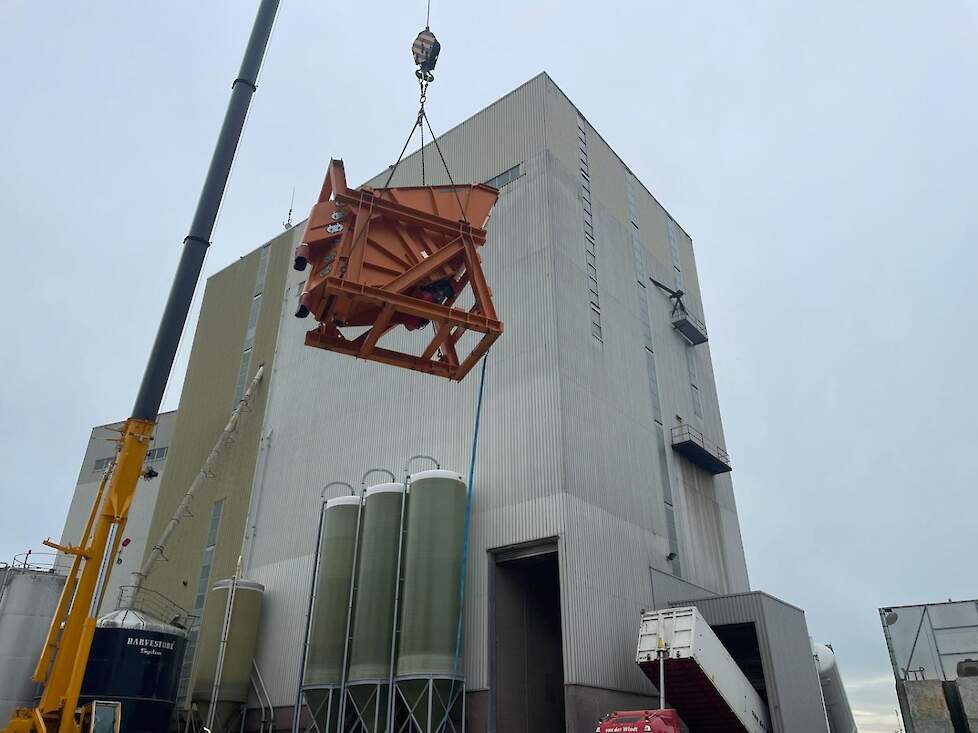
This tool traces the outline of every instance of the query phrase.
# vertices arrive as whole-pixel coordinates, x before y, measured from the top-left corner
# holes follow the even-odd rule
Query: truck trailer
[[[660,672],[664,673],[667,684],[665,695],[670,707],[676,711],[690,730],[696,733],[768,733],[772,730],[766,703],[750,683],[695,606],[669,609],[643,612],[641,622],[636,655],[636,662],[653,684],[660,685]]]

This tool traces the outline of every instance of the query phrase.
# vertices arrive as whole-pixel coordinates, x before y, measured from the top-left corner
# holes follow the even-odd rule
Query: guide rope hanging
[[[456,690],[456,685],[463,676],[461,670],[465,595],[470,543],[473,490],[484,394],[488,353],[482,360],[470,461],[464,518],[463,541],[459,590],[459,612],[457,620],[450,692],[446,700],[453,701]],[[436,730],[441,730],[448,721],[452,711],[449,703]]]

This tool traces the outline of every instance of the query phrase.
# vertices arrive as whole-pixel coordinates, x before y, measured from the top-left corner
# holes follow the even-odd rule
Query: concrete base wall
[[[566,733],[593,733],[598,720],[606,714],[616,710],[650,709],[658,707],[658,698],[653,691],[651,695],[642,695],[614,690],[577,685],[565,685],[565,699]]]
[[[948,733],[954,731],[941,680],[923,680],[921,681],[908,681],[904,683],[907,707],[911,718],[914,733]]]
[[[466,733],[488,733],[489,707],[489,690],[478,690],[476,691],[468,691],[466,699]]]
[[[266,712],[266,722],[262,724],[260,709],[249,708],[243,730],[247,733],[258,733],[263,727],[266,731],[273,725],[275,731],[290,731],[292,726],[292,719],[294,710],[293,706],[279,706],[274,708],[274,714]],[[466,733],[488,733],[488,715],[489,695],[487,690],[477,690],[467,692],[466,705]],[[308,709],[303,705],[300,723],[300,731],[311,729],[312,721],[308,713]],[[240,724],[236,721],[235,726]]]
[[[956,685],[961,704],[962,712],[967,723],[967,729],[968,733],[978,733],[978,677],[964,677],[957,680]]]
[[[645,709],[658,707],[658,698],[654,695],[638,695],[620,691],[577,685],[565,685],[564,689],[566,733],[593,733],[597,721],[607,713],[616,710]],[[488,689],[468,692],[466,708],[467,712],[466,733],[492,733],[489,728],[489,712],[490,698]],[[511,733],[497,726],[495,733]]]
[[[658,698],[654,691],[649,695],[640,695],[621,691],[577,685],[565,685],[566,733],[593,733],[597,721],[606,714],[616,710],[653,709],[658,707]],[[466,702],[466,733],[489,733],[489,709],[490,699],[488,690],[474,690],[467,693]],[[291,729],[293,710],[292,706],[281,706],[274,709],[274,725],[276,731],[287,731]],[[249,709],[244,728],[245,733],[258,733],[261,721],[260,710]],[[305,708],[300,731],[311,725]],[[266,731],[272,715],[266,714]],[[688,733],[688,729],[683,725],[683,733]],[[509,733],[498,729],[495,733]]]

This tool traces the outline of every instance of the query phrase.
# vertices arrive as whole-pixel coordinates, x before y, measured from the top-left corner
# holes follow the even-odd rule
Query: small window
[[[661,406],[654,355],[651,348],[646,347],[646,354],[647,378],[649,382],[651,406],[654,419],[661,422],[662,415],[661,410]]]
[[[114,456],[112,457],[104,458],[96,460],[93,467],[93,472],[100,472],[105,470],[113,460]]]
[[[703,417],[702,405],[698,387],[694,384],[691,384],[691,392],[694,416],[700,419],[704,418]]]
[[[239,367],[239,374],[235,389],[235,397],[234,401],[236,405],[242,399],[247,386],[251,364],[252,350],[250,347],[244,350]]]
[[[522,176],[521,164],[517,164],[496,176],[486,181],[486,184],[495,188],[500,189]]]
[[[223,509],[224,499],[220,499],[215,502],[212,509],[212,515],[209,528],[207,546],[212,547],[217,543],[217,535]]]
[[[258,270],[256,275],[255,294],[260,295],[263,290],[267,274],[269,259],[270,246],[266,245],[261,249]]]
[[[162,447],[158,448],[151,449],[147,451],[146,458],[147,461],[153,461],[160,460],[166,457],[168,449],[167,447]]]

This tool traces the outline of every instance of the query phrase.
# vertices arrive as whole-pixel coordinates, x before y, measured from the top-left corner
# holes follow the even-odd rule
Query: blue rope
[[[465,512],[463,546],[459,597],[460,607],[456,633],[456,642],[453,665],[453,675],[457,677],[460,660],[462,636],[465,592],[467,573],[467,560],[468,556],[474,476],[475,472],[477,449],[481,418],[487,361],[487,356],[483,358],[482,363],[471,455]],[[450,711],[446,710],[445,717],[449,715]],[[453,687],[456,682],[453,678]]]

